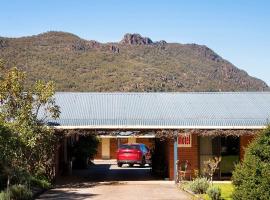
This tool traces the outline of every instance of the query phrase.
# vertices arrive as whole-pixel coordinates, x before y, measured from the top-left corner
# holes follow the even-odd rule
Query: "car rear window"
[[[138,145],[122,145],[121,144],[120,149],[135,149],[140,150],[140,146]]]

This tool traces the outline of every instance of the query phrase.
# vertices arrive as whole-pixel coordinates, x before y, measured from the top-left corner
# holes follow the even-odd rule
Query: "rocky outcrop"
[[[111,44],[110,49],[113,53],[119,53],[120,51],[120,50],[117,46],[113,45],[112,46]]]
[[[96,41],[93,40],[89,41],[78,40],[76,41],[72,44],[72,49],[76,51],[87,51],[87,50],[100,48],[101,44]]]
[[[168,43],[164,40],[160,40],[160,41],[155,42],[155,44],[160,45],[164,45]]]
[[[0,39],[0,48],[4,48],[8,46],[8,42],[5,40]]]
[[[153,42],[150,38],[146,37],[143,37],[139,34],[131,34],[127,33],[129,34],[125,34],[123,39],[119,42],[122,44],[137,45],[148,45],[153,44]]]

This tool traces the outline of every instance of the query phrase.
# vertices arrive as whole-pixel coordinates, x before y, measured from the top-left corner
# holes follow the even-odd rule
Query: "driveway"
[[[130,168],[126,167],[118,168],[115,161],[95,161],[95,165],[86,170],[74,171],[74,175],[63,179],[59,181],[55,189],[49,190],[38,198],[40,200],[47,199],[51,200],[56,199],[92,200],[99,200],[103,199],[116,200],[126,199],[133,200],[182,200],[190,199],[190,196],[176,188],[175,184],[171,181],[158,180],[152,177],[150,173],[150,168],[142,168],[136,167]]]

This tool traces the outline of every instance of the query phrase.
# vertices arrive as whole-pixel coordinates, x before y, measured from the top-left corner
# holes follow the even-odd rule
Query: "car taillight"
[[[137,159],[141,159],[140,158],[142,154],[143,153],[139,150],[137,150]]]

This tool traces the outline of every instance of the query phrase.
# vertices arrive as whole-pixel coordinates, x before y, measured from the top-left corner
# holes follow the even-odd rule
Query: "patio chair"
[[[178,180],[181,181],[185,180],[187,175],[188,175],[190,181],[191,179],[191,165],[189,161],[187,160],[183,160],[185,161],[178,162]]]

